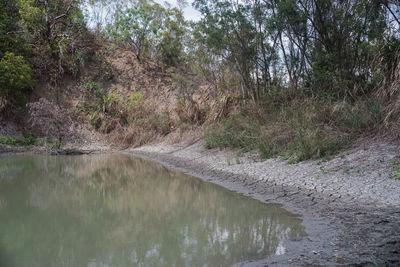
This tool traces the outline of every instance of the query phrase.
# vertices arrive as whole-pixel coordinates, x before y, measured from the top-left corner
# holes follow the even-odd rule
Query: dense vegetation
[[[0,95],[6,108],[13,107],[34,88],[35,82],[46,80],[57,91],[59,81],[66,75],[79,76],[82,69],[95,53],[97,43],[101,40],[131,49],[142,64],[148,61],[157,62],[172,79],[181,105],[203,115],[193,116],[183,123],[203,124],[208,116],[207,111],[201,111],[193,97],[199,90],[200,85],[207,85],[216,99],[228,99],[229,105],[238,107],[234,115],[227,112],[208,128],[205,140],[206,147],[229,147],[244,150],[258,150],[265,157],[283,154],[295,161],[330,155],[362,134],[380,129],[395,129],[400,112],[400,6],[399,0],[359,0],[337,1],[313,0],[195,0],[192,5],[203,15],[199,22],[187,21],[183,15],[184,1],[179,1],[178,7],[164,6],[151,0],[112,1],[102,0],[79,1],[75,0],[1,0],[0,14]],[[110,96],[100,96],[101,107],[92,118],[94,124],[98,123],[99,114],[106,112],[105,102],[110,101]],[[112,72],[103,59],[104,80],[113,80]],[[95,82],[88,80],[86,87],[103,95]],[[169,127],[160,127],[165,134]]]

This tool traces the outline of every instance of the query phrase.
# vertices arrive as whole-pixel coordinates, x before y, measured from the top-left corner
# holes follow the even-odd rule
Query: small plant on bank
[[[392,161],[391,166],[392,164],[392,169],[391,178],[396,179],[400,179],[400,161],[397,159],[396,159]]]
[[[36,145],[38,144],[38,140],[36,136],[29,132],[25,132],[27,133],[24,133],[24,139],[25,137],[24,142],[28,145]]]
[[[328,172],[328,170],[326,168],[322,167],[320,168],[323,174],[327,174]]]
[[[6,136],[0,136],[0,144],[2,144],[14,146],[31,146],[29,145],[38,146],[44,146],[52,148],[56,148],[57,144],[53,142],[48,141],[47,138],[40,140],[33,134],[29,132],[23,133],[24,137],[23,139],[18,138],[14,138]]]
[[[132,92],[131,94],[130,101],[129,106],[130,104],[130,108],[134,109],[138,107],[142,104],[144,103],[144,96],[142,92]]]
[[[289,159],[289,161],[288,159],[289,164],[296,164],[300,162],[299,158],[295,156],[292,155]]]
[[[103,49],[97,52],[96,53],[96,58],[100,61],[101,65],[100,64],[103,75],[103,79],[107,81],[110,81],[114,79],[115,75],[114,76],[114,71],[112,65],[108,62],[106,57],[109,52],[109,51],[105,50],[108,48],[104,47],[103,48]]]
[[[91,112],[90,118],[90,122],[92,126],[96,129],[99,129],[100,128],[102,124],[102,120],[100,116],[100,112],[101,111],[97,110],[92,113]]]
[[[2,144],[16,146],[22,146],[35,145],[39,145],[39,143],[37,137],[30,133],[25,133],[24,135],[24,139],[8,137],[9,136],[0,136],[0,143]]]
[[[236,163],[237,164],[241,164],[240,158],[239,157],[235,157]]]
[[[101,95],[103,94],[103,91],[99,84],[95,82],[90,78],[89,78],[84,85],[84,86],[87,90],[91,92],[95,92],[96,94]]]
[[[24,145],[24,144],[23,140],[17,138],[13,138],[6,136],[0,136],[0,143],[2,144],[16,146],[20,145]]]

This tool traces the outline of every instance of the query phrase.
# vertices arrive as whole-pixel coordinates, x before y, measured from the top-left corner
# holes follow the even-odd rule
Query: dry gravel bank
[[[398,266],[400,262],[400,180],[392,177],[399,163],[399,144],[394,142],[368,140],[348,151],[326,161],[309,161],[293,164],[278,158],[259,161],[256,155],[247,154],[240,157],[232,151],[220,150],[204,150],[201,141],[191,144],[169,145],[150,145],[128,151],[139,156],[152,159],[190,174],[215,183],[265,202],[282,203],[288,210],[302,215],[309,237],[301,240],[287,240],[287,254],[262,261],[239,263],[238,266],[291,265],[297,266],[312,265],[375,265]]]

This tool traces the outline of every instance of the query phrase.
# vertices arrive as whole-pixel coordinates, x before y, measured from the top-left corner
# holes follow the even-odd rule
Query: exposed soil
[[[399,266],[400,259],[400,180],[391,178],[394,166],[398,164],[399,148],[398,143],[379,140],[367,140],[360,145],[327,161],[309,161],[296,164],[289,164],[281,159],[271,159],[259,162],[256,155],[248,154],[240,158],[230,151],[209,150],[203,151],[201,141],[187,145],[163,145],[147,146],[129,151],[136,155],[158,161],[168,166],[179,169],[189,174],[220,185],[237,192],[260,200],[267,203],[282,203],[287,210],[302,215],[309,237],[297,240],[288,240],[286,254],[261,261],[237,263],[237,266],[305,266],[310,265]]]

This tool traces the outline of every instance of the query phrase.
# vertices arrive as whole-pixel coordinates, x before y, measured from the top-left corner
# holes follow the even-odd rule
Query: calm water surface
[[[282,240],[306,235],[301,219],[275,205],[268,205],[229,191],[217,186],[166,168],[160,165],[122,154],[75,156],[33,156],[25,155],[0,157],[0,266],[130,266],[227,266],[233,263],[264,258],[272,255],[285,253]]]

